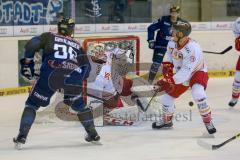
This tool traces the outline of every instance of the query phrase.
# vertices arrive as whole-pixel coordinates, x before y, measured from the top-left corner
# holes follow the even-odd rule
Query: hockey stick
[[[206,149],[212,150],[216,150],[220,148],[226,144],[238,138],[240,138],[240,133],[239,133],[234,136],[228,139],[221,143],[216,145],[212,145],[200,140],[197,142],[200,146]]]
[[[205,51],[202,52],[206,53],[217,54],[223,55],[221,54],[224,54],[232,49],[232,46],[230,46],[228,47],[221,52]]]
[[[138,96],[134,98],[136,98],[136,103],[143,112],[146,112],[148,109],[152,101],[156,96],[159,92],[160,93],[160,95],[165,94],[165,91],[160,92],[159,91],[155,91],[153,95],[146,106],[147,107],[144,107],[141,101],[140,101]]]

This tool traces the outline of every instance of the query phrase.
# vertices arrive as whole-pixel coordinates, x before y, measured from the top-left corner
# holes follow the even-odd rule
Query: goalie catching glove
[[[21,75],[28,80],[33,80],[35,76],[39,76],[37,75],[35,75],[34,70],[34,61],[31,59],[22,58],[20,61],[21,68],[20,71]]]

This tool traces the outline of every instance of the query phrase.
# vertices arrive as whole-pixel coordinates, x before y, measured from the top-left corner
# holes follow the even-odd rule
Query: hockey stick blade
[[[206,149],[211,150],[216,150],[220,148],[226,144],[238,138],[240,138],[240,133],[238,133],[238,134],[232,137],[221,143],[216,145],[212,145],[205,142],[201,140],[199,140],[197,141],[198,145]]]
[[[226,53],[232,49],[232,46],[230,46],[228,47],[221,52],[217,52],[207,51],[202,51],[205,53],[218,54],[220,54],[221,55]]]
[[[138,107],[139,107],[141,111],[146,112],[151,104],[151,103],[153,100],[157,95],[161,96],[161,95],[165,94],[165,91],[160,91],[162,92],[156,91],[155,91],[153,95],[149,101],[146,106],[143,105],[141,101],[140,101],[138,96],[134,98]]]

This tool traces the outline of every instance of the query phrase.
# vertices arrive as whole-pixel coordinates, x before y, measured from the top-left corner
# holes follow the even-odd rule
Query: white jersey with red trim
[[[174,71],[176,72],[173,77],[174,80],[176,84],[184,84],[190,80],[193,74],[197,71],[202,71],[207,72],[207,67],[204,61],[203,54],[202,50],[199,44],[195,41],[189,38],[188,42],[182,48],[178,48],[176,42],[172,41],[169,41],[167,49],[167,54],[169,62],[173,63],[174,67]]]
[[[124,50],[118,48],[114,48],[114,49],[106,51],[105,54],[107,57],[107,62],[104,64],[103,64],[99,74],[96,78],[95,81],[90,84],[89,83],[89,87],[102,92],[102,97],[107,99],[109,97],[116,94],[117,92],[116,88],[113,83],[112,79],[111,70],[113,56],[117,57],[117,58],[121,57],[121,56],[124,52]]]
[[[236,38],[240,36],[240,17],[238,18],[237,18],[235,22],[233,24],[233,32]]]

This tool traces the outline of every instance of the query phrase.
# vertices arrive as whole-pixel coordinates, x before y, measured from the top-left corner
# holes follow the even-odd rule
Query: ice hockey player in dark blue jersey
[[[39,36],[34,37],[26,44],[25,49],[24,58],[20,60],[21,72],[22,76],[30,80],[34,79],[34,63],[33,58],[35,53],[42,50],[42,64],[40,70],[40,74],[25,103],[25,107],[21,119],[19,133],[13,140],[17,149],[22,147],[20,146],[25,143],[27,136],[36,116],[36,112],[40,107],[44,107],[48,105],[53,94],[59,89],[63,89],[65,97],[68,97],[63,101],[70,106],[72,110],[76,111],[79,120],[85,129],[87,133],[85,140],[89,142],[94,141],[99,141],[100,137],[95,129],[93,119],[93,115],[90,109],[86,106],[82,96],[81,97],[82,81],[87,78],[88,78],[91,67],[89,60],[77,41],[72,38],[75,24],[74,19],[64,18],[58,22],[58,33],[56,34],[49,32],[44,33]]]
[[[170,9],[170,15],[166,16],[162,16],[162,17],[158,19],[158,21],[151,24],[148,28],[148,39],[147,39],[149,46],[149,48],[154,50],[152,61],[153,62],[150,69],[148,79],[149,83],[152,83],[155,78],[155,77],[162,62],[167,48],[166,49],[169,40],[171,40],[172,34],[172,27],[173,23],[178,23],[176,22],[180,20],[179,16],[180,8],[179,6],[171,6]],[[155,37],[155,31],[157,31],[157,35]]]

